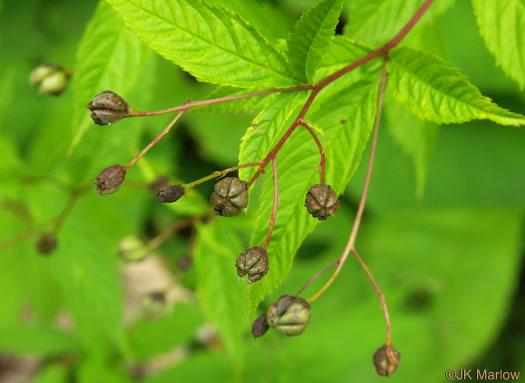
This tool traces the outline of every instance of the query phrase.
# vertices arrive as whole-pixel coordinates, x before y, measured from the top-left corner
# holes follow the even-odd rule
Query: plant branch
[[[387,332],[386,340],[385,342],[385,346],[391,346],[392,344],[391,326],[390,319],[387,306],[385,300],[384,295],[378,286],[372,274],[364,262],[355,249],[352,249],[351,251],[367,275],[375,290],[380,302],[380,304],[384,314]]]
[[[435,0],[426,0],[407,23],[396,36],[380,48],[372,52],[348,65],[326,77],[313,86],[312,91],[310,95],[295,121],[281,139],[262,161],[262,165],[260,167],[248,183],[250,187],[263,172],[264,168],[267,166],[271,159],[275,157],[277,153],[299,124],[305,117],[314,100],[321,91],[328,85],[353,70],[369,62],[370,61],[383,55],[387,55],[390,50],[396,47],[418,22],[433,2]]]
[[[387,75],[386,69],[387,57],[385,55],[381,80],[381,84],[378,99],[377,115],[375,122],[374,135],[372,141],[370,156],[366,176],[360,201],[352,229],[346,246],[336,269],[330,278],[320,290],[315,295],[307,300],[311,303],[315,302],[328,288],[336,278],[344,264],[349,254],[354,247],[357,234],[361,221],[367,197],[374,161],[381,118],[384,94],[386,85]]]
[[[323,269],[317,273],[297,292],[295,296],[297,297],[316,280],[322,275],[340,262],[340,258],[338,258]]]
[[[278,206],[279,202],[278,187],[278,180],[276,162],[276,158],[272,159],[273,172],[274,194],[274,198],[272,211],[270,215],[270,222],[269,231],[262,247],[265,249],[267,249],[269,243],[272,235],[275,223]]]
[[[309,90],[313,88],[312,84],[311,85],[301,86],[287,88],[273,89],[262,91],[245,94],[198,101],[185,103],[181,105],[166,109],[152,112],[139,112],[137,111],[129,117],[151,116],[165,114],[180,111],[184,112],[197,107],[220,103],[228,102],[237,100],[276,93],[290,92],[293,91]]]
[[[86,192],[91,185],[85,185],[71,192],[69,199],[65,206],[59,215],[55,219],[53,230],[55,234],[59,231],[66,219],[68,217],[79,198]]]
[[[189,227],[193,225],[210,214],[210,212],[195,217],[191,217],[175,223],[167,229],[162,232],[148,242],[146,246],[149,250],[153,250],[157,248],[162,244],[168,239],[181,230],[185,228]]]
[[[43,227],[49,224],[53,223],[53,227],[52,232],[56,234],[60,229],[76,203],[80,197],[86,193],[90,185],[84,185],[78,189],[71,191],[68,201],[63,209],[58,216],[54,217],[34,226],[33,226],[18,234],[14,237],[0,244],[0,252],[7,250],[10,247],[25,239],[29,238],[37,232]]]
[[[233,171],[243,168],[256,166],[260,166],[262,162],[253,162],[235,166],[230,168],[219,171],[216,171],[211,174],[207,176],[192,182],[183,185],[186,190],[197,186],[209,180],[221,177]]]
[[[149,144],[129,163],[125,166],[126,170],[128,170],[143,156],[155,145],[167,134],[169,133],[171,129],[182,115],[183,115],[184,111],[185,110],[181,111],[180,111],[164,130]]]
[[[300,124],[307,129],[307,130],[311,135],[315,141],[318,147],[320,152],[321,160],[319,165],[321,169],[320,183],[323,184],[325,183],[325,177],[326,169],[325,171],[326,166],[325,153],[321,143],[317,136],[313,130],[305,121],[301,120]]]

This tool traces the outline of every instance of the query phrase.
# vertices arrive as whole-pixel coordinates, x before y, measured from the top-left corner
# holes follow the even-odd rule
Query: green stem
[[[219,171],[216,171],[207,176],[192,182],[183,185],[186,191],[188,190],[210,180],[223,176],[233,171],[243,168],[256,166],[260,166],[262,162],[252,162],[254,163],[249,163],[235,166],[230,168]]]

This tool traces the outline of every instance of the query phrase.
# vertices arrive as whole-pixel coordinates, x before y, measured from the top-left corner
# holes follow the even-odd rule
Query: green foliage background
[[[144,363],[175,349],[186,350],[178,362],[144,379],[149,383],[183,381],[326,382],[379,382],[370,359],[384,339],[384,322],[374,293],[359,266],[350,258],[338,280],[312,308],[311,322],[302,337],[288,338],[271,331],[255,342],[249,334],[251,320],[281,294],[293,294],[311,276],[342,253],[361,191],[366,163],[359,164],[375,111],[380,64],[373,61],[327,89],[306,117],[322,128],[327,150],[327,178],[342,195],[338,215],[317,227],[302,207],[304,192],[317,178],[318,150],[305,132],[296,132],[278,158],[282,202],[270,251],[271,272],[258,284],[249,288],[235,276],[234,261],[239,252],[265,237],[272,195],[270,170],[256,186],[247,216],[203,223],[170,239],[157,253],[180,286],[195,293],[195,299],[174,305],[163,318],[140,317],[133,325],[124,325],[123,313],[127,305],[116,247],[130,233],[150,238],[178,219],[205,212],[211,185],[205,185],[173,206],[159,206],[149,192],[126,187],[103,199],[92,190],[80,200],[59,234],[60,248],[48,258],[36,254],[32,237],[0,253],[0,353],[45,360],[32,382],[134,382],[129,366]],[[464,78],[445,84],[434,82],[436,74],[457,73],[451,62],[486,96],[505,109],[524,113],[525,48],[516,36],[492,30],[499,23],[525,30],[525,6],[521,0],[438,1],[390,59],[391,76],[368,203],[357,247],[385,293],[392,317],[394,345],[403,355],[393,382],[443,382],[446,368],[478,368],[517,370],[525,364],[523,237],[525,137],[520,128],[493,123],[516,124],[523,119],[488,104]],[[53,176],[77,186],[91,181],[105,166],[127,162],[169,122],[168,116],[125,120],[114,126],[94,127],[84,106],[96,93],[111,88],[139,110],[158,110],[192,100],[250,91],[237,88],[282,87],[318,79],[387,41],[404,25],[421,1],[381,0],[343,2],[344,27],[322,56],[304,50],[305,43],[324,48],[331,37],[309,33],[310,26],[332,28],[343,1],[325,1],[318,8],[328,17],[299,24],[288,50],[292,71],[288,72],[284,49],[295,22],[313,1],[211,0],[201,2],[173,1],[179,11],[152,25],[133,6],[147,1],[12,1],[0,1],[0,243],[58,214],[68,196],[51,184],[22,182],[26,176]],[[260,160],[293,119],[305,99],[300,93],[208,107],[187,113],[178,127],[131,170],[127,179],[146,183],[163,174],[187,182],[236,163]],[[28,74],[39,62],[55,62],[76,70],[71,84],[60,98],[38,97],[28,85]],[[196,22],[198,14],[218,25],[235,12],[231,27],[248,46],[237,46],[234,38]],[[219,339],[204,344],[198,340],[199,328],[209,322],[217,329]],[[31,223],[5,208],[6,201],[21,201],[29,208]],[[189,33],[170,31],[184,13],[189,19]],[[182,272],[179,260],[190,253],[194,259],[189,271]],[[220,68],[239,57],[251,65]],[[57,325],[65,314],[74,324],[73,328]],[[453,105],[443,95],[469,99]],[[167,59],[172,60],[194,75],[189,76]],[[205,41],[217,41],[220,48],[206,46]],[[313,293],[324,281],[320,280],[307,291]],[[217,70],[202,69],[212,60]],[[245,180],[252,174],[248,169],[240,173]],[[7,368],[0,363],[0,382]],[[414,82],[414,72],[426,81]]]

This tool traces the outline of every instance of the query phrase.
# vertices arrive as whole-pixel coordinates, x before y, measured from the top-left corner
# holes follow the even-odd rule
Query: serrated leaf
[[[293,25],[293,21],[281,6],[275,3],[256,0],[205,0],[209,4],[215,4],[230,9],[258,29],[262,34],[273,42],[279,38],[286,37]],[[273,20],[269,24],[268,20]]]
[[[400,48],[390,54],[389,66],[389,85],[396,99],[422,120],[426,120],[440,124],[461,123],[476,119],[487,119],[502,125],[510,125],[517,126],[525,124],[525,117],[499,107],[486,97],[455,67],[430,53],[421,52],[408,48]]]
[[[344,35],[375,47],[378,47],[394,37],[411,18],[423,2],[423,0],[352,0],[350,3],[346,13],[349,20],[344,30]],[[417,27],[437,17],[443,13],[454,4],[455,0],[442,0],[435,1]]]
[[[74,127],[73,139],[69,151],[72,152],[80,142],[88,129],[95,127],[86,106],[95,95],[105,90],[111,90],[126,98],[137,82],[148,57],[148,51],[138,38],[125,28],[119,17],[105,1],[101,0],[94,15],[88,25],[77,50],[77,61],[73,78],[73,84],[75,104]],[[110,127],[102,127],[106,129]]]
[[[261,112],[254,120],[251,127],[250,126],[242,139],[240,150],[239,159],[239,164],[261,161],[267,153],[267,151],[282,137],[280,137],[291,124],[300,105],[306,101],[306,92],[288,93],[280,95],[269,107]],[[239,177],[244,180],[249,180],[255,173],[257,169],[254,167],[250,168],[244,168],[239,170]]]
[[[514,80],[519,84],[522,90],[525,86],[525,38],[523,34],[525,29],[525,2],[522,0],[500,0],[496,1],[486,0],[472,0],[474,10],[481,34],[489,50],[495,58],[498,65]]]
[[[294,31],[290,36],[288,40],[288,49],[287,53],[289,62],[298,80],[303,83],[311,83],[316,71],[320,65],[323,53],[325,52],[334,33],[340,15],[343,7],[343,0],[320,0],[316,5],[304,13],[296,25]]]
[[[390,98],[385,104],[385,113],[388,122],[387,126],[391,135],[406,155],[408,155],[412,161],[415,175],[416,195],[420,200],[423,196],[429,159],[431,153],[439,131],[439,127],[432,123],[422,121],[413,115],[401,105]]]
[[[258,304],[266,295],[282,283],[292,266],[294,257],[306,235],[312,231],[318,221],[310,216],[304,206],[304,198],[311,184],[319,183],[319,151],[313,139],[305,129],[298,129],[289,139],[280,151],[277,157],[280,202],[274,231],[268,249],[270,271],[263,279],[249,286],[250,315],[253,315]],[[306,118],[322,128],[326,136],[325,152],[326,156],[326,181],[339,193],[343,190],[357,167],[372,128],[377,106],[377,97],[380,75],[377,65],[373,64],[368,69],[375,67],[375,72],[370,72],[370,79],[365,79],[365,69],[354,71],[325,89],[316,100]],[[268,219],[273,203],[273,185],[271,169],[268,168],[264,178],[264,185],[257,214],[256,227],[251,242],[252,246],[260,245],[264,241],[268,228]],[[266,153],[275,141],[263,136],[274,134],[269,125],[259,126],[255,130],[257,136],[246,136],[243,144],[248,147],[253,139],[257,139],[259,150]],[[343,49],[336,45],[330,46],[340,54],[327,55],[329,66],[337,65],[331,59],[336,56],[342,62],[349,62],[353,56],[360,54],[361,49],[350,44]]]
[[[218,84],[245,88],[268,87],[283,87],[297,85],[296,81],[289,75],[285,59],[257,30],[237,15],[230,11],[218,6],[209,5],[199,0],[176,0],[168,2],[160,0],[108,0],[125,22],[128,27],[152,49],[164,57],[174,62],[199,80]]]
[[[208,319],[216,326],[227,349],[235,362],[236,366],[240,368],[242,364],[245,331],[249,326],[246,299],[246,281],[238,279],[235,267],[235,262],[243,247],[236,229],[236,225],[243,223],[229,221],[219,216],[211,225],[197,225],[198,238],[195,245],[194,258],[198,282],[198,293],[203,310]]]

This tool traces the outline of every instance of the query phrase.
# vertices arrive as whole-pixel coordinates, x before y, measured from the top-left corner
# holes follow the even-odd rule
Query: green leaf
[[[191,342],[194,337],[197,326],[201,325],[202,319],[202,315],[197,305],[193,305],[177,303],[166,316],[154,320],[141,318],[130,331],[129,338],[134,357],[139,360],[143,360],[159,354],[166,353],[172,350],[175,346]]]
[[[216,326],[228,352],[229,352],[238,368],[242,366],[244,343],[244,338],[249,327],[246,299],[246,281],[238,279],[236,272],[235,263],[237,256],[244,250],[237,231],[243,225],[242,218],[238,218],[235,222],[218,216],[211,225],[197,225],[198,238],[195,244],[194,260],[197,273],[198,285],[197,291],[204,312],[208,319]]]
[[[325,150],[327,167],[326,172],[326,181],[339,193],[343,190],[357,167],[372,128],[377,107],[377,98],[380,74],[377,63],[372,63],[369,67],[354,71],[325,89],[314,103],[306,118],[316,124],[325,132],[326,140]],[[298,128],[279,152],[277,160],[279,195],[280,201],[274,231],[268,249],[270,271],[263,279],[249,286],[250,314],[253,315],[258,304],[266,295],[282,283],[292,266],[295,255],[305,237],[312,231],[318,221],[309,215],[304,205],[304,198],[310,186],[319,182],[319,172],[317,168],[320,159],[318,148],[307,130]],[[268,168],[264,178],[264,184],[257,216],[256,226],[251,242],[252,246],[261,245],[268,231],[269,217],[273,203],[273,184],[271,168]],[[281,134],[271,130],[273,125],[256,126],[257,135],[246,136],[243,144],[249,146],[252,139],[257,139],[259,150],[266,153],[274,141],[271,136],[280,138]],[[337,56],[340,62],[348,62],[353,57],[360,54],[361,49],[350,44],[343,49],[338,45],[332,45],[330,49],[338,50],[327,56],[329,66],[335,65],[332,58]],[[364,73],[374,67],[376,72],[370,72],[370,79],[365,79]]]
[[[349,21],[344,30],[344,35],[377,48],[391,39],[397,34],[416,12],[418,8],[423,2],[423,0],[351,0],[347,9],[347,14]],[[454,4],[455,0],[441,0],[434,2],[423,19],[418,23],[417,28],[443,13]]]
[[[76,345],[71,335],[62,332],[49,325],[40,324],[27,326],[27,325],[16,324],[11,326],[4,327],[0,327],[0,347],[4,352],[7,351],[11,353],[23,353],[35,355],[44,356],[51,354],[58,354],[73,351]]]
[[[413,164],[415,175],[416,195],[420,200],[423,196],[429,158],[435,143],[439,130],[438,126],[432,123],[422,121],[413,115],[401,105],[390,98],[385,104],[385,112],[388,122],[387,127],[394,139],[400,146],[405,154],[409,156]]]
[[[326,50],[333,35],[340,15],[343,7],[343,0],[320,0],[314,7],[305,12],[297,23],[293,34],[291,34],[288,40],[288,59],[293,70],[299,81],[303,83],[310,83],[321,62],[322,56]]]
[[[256,28],[266,37],[270,39],[274,43],[277,39],[286,37],[293,25],[294,21],[280,4],[256,0],[206,0],[206,4],[218,5],[230,9]],[[273,20],[269,24],[268,20]]]
[[[51,365],[46,367],[40,372],[38,374],[31,382],[34,383],[60,383],[68,381],[68,372],[65,366],[57,365]]]
[[[517,126],[525,124],[525,117],[508,111],[496,105],[488,98],[482,95],[478,89],[455,67],[432,54],[421,52],[408,48],[401,48],[391,53],[389,63],[389,85],[396,99],[419,118],[440,124],[461,123],[476,119],[487,119],[502,125],[512,125]]]
[[[119,17],[105,1],[101,0],[93,17],[88,25],[78,48],[73,84],[75,100],[74,137],[70,149],[70,153],[74,150],[88,129],[94,126],[89,113],[85,106],[90,102],[95,95],[105,90],[110,90],[115,92],[126,99],[137,82],[148,57],[148,51],[138,38],[125,28]],[[96,127],[96,129],[111,129],[111,127]]]
[[[93,191],[85,195],[77,203],[60,232],[58,237],[59,245],[55,253],[48,259],[54,275],[62,290],[65,302],[75,324],[75,332],[84,347],[93,350],[101,348],[116,349],[126,355],[130,355],[124,328],[122,283],[118,267],[119,263],[116,248],[123,237],[139,230],[138,220],[142,215],[142,199],[134,190],[123,189],[111,199],[102,198]]]
[[[296,81],[289,75],[285,59],[257,30],[237,15],[230,11],[218,6],[209,5],[198,0],[178,0],[167,2],[159,0],[108,0],[117,11],[130,29],[135,33],[152,49],[167,59],[171,60],[201,81],[244,88],[269,87],[283,87],[297,85]]]
[[[480,30],[482,36],[489,50],[494,56],[498,65],[513,79],[519,84],[522,90],[525,86],[525,39],[523,35],[525,28],[525,2],[522,0],[500,0],[496,1],[484,0],[472,0],[474,10]]]

